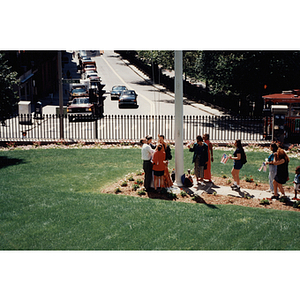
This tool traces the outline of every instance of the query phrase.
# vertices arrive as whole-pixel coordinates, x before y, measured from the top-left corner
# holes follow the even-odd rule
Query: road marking
[[[135,90],[134,89],[120,77],[119,75],[112,67],[104,57],[103,55],[101,58],[101,60],[102,58],[113,72],[125,85],[129,87],[129,89]],[[147,101],[149,102],[150,106],[150,112],[152,115],[155,114],[155,107],[153,101],[152,101],[143,95],[139,93],[138,95],[143,98]]]

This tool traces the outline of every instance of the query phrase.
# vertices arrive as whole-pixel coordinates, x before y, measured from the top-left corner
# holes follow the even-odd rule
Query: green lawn
[[[223,205],[209,206],[202,204],[190,204],[118,195],[100,194],[102,188],[122,178],[127,174],[141,169],[140,149],[126,149],[113,148],[109,149],[43,149],[4,151],[0,152],[1,165],[0,174],[0,249],[5,250],[300,250],[299,222],[300,212],[291,212]],[[248,162],[241,172],[241,176],[253,175],[254,180],[267,181],[268,174],[257,170],[267,154],[251,152],[248,156]],[[219,163],[223,151],[216,151],[212,171],[213,175],[220,176],[224,174],[230,177],[231,161],[224,165]],[[192,168],[192,154],[185,150],[184,155],[185,169]],[[293,170],[298,163],[298,159],[291,159],[290,168],[290,178],[293,178]],[[173,159],[170,167],[174,166]]]

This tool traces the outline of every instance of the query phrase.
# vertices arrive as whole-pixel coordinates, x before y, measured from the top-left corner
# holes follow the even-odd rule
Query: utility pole
[[[63,95],[62,76],[62,56],[61,51],[58,51],[58,71],[59,89],[59,111],[60,129],[60,139],[64,139],[64,123],[63,125],[64,118],[63,113],[64,115],[63,108]]]
[[[181,177],[184,173],[183,150],[183,81],[182,74],[183,76],[182,57],[182,51],[175,51],[175,67],[174,65],[175,73],[175,182],[177,186],[182,186]]]

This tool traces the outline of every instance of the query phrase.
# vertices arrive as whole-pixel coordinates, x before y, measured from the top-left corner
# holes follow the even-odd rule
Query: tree
[[[15,86],[19,84],[19,80],[17,78],[17,72],[11,72],[11,66],[8,66],[7,61],[4,60],[4,53],[0,52],[0,120],[4,121],[12,115],[17,105],[18,99],[17,91],[15,91]]]

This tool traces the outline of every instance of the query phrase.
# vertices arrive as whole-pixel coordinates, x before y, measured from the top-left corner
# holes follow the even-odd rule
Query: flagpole
[[[174,65],[175,73],[175,184],[178,186],[182,186],[181,177],[184,173],[183,150],[183,80],[182,76],[183,72],[182,61],[182,51],[175,51],[174,55],[175,57],[175,67]]]

